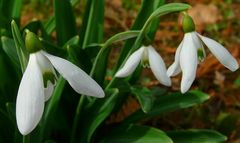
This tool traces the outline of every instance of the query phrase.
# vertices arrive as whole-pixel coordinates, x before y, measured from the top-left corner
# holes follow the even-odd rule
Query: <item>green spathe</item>
[[[193,20],[189,15],[185,14],[184,14],[182,26],[183,26],[183,29],[184,33],[187,33],[195,31],[195,25]]]
[[[41,50],[42,48],[42,44],[37,36],[37,35],[32,32],[28,30],[26,30],[26,34],[25,41],[26,48],[29,53],[34,53]]]

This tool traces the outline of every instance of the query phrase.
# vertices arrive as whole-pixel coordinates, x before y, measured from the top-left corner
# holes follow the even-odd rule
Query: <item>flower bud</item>
[[[36,35],[32,32],[28,30],[26,30],[26,34],[25,41],[26,48],[29,53],[34,53],[42,49],[42,44],[37,36],[38,35]]]
[[[185,14],[184,15],[182,24],[184,33],[187,33],[195,31],[195,25],[193,20],[189,15]]]

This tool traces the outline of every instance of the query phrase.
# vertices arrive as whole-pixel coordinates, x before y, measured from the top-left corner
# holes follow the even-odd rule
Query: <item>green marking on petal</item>
[[[204,56],[204,52],[200,47],[197,51],[198,58],[200,62],[204,61],[205,55]]]
[[[56,79],[56,78],[53,72],[49,71],[43,73],[44,89],[45,87],[46,89],[48,81],[50,81],[54,86]]]
[[[144,68],[149,68],[150,66],[148,58],[148,52],[147,47],[144,47],[144,51],[142,57],[141,63]]]
[[[142,60],[142,62],[141,63],[144,68],[149,68],[150,66],[149,61],[147,60]]]

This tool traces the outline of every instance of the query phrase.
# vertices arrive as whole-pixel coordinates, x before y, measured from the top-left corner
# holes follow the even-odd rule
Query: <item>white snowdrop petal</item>
[[[171,81],[169,77],[168,77],[166,73],[167,73],[166,67],[164,62],[162,58],[161,57],[152,46],[150,46],[147,48],[149,57],[148,56],[149,60],[149,63],[152,71],[154,75],[158,80],[161,83],[166,86],[171,86]]]
[[[136,51],[131,55],[129,57],[123,67],[117,72],[115,76],[118,77],[125,77],[133,73],[136,68],[139,64],[141,60],[144,50],[144,46],[141,47],[141,48]]]
[[[198,62],[197,55],[197,51],[192,38],[192,33],[188,33],[184,35],[183,45],[180,54],[180,64],[182,71],[181,89],[181,92],[184,93],[188,91],[192,84],[195,78],[196,74],[197,66]]]
[[[57,79],[57,77],[55,71],[53,67],[53,66],[49,60],[45,55],[44,57],[44,51],[39,51],[41,52],[38,52],[35,54],[37,59],[37,62],[40,68],[42,73],[49,72],[53,73]]]
[[[70,62],[66,60],[59,57],[54,56],[49,54],[45,52],[42,53],[50,60],[50,61],[55,68],[68,82],[74,90],[80,94],[88,95],[91,96],[98,97],[100,98],[105,96],[105,94],[102,88],[98,85],[96,81],[94,81],[91,77],[78,67]]]
[[[195,47],[196,45],[197,50],[201,50],[203,53],[203,57],[201,58],[205,59],[206,57],[206,53],[204,47],[200,38],[199,37],[197,32],[192,32],[192,35],[191,33],[193,40]]]
[[[55,85],[53,85],[49,80],[47,83],[47,87],[45,88],[44,89],[45,101],[49,100],[49,99],[53,93]]]
[[[26,135],[28,134],[36,127],[40,120],[42,116],[44,108],[44,91],[42,75],[40,70],[37,64],[36,57],[34,54],[31,54],[29,60],[27,67],[24,73],[19,87],[16,104],[16,114],[17,124],[18,128],[21,133],[21,134]]]
[[[199,34],[199,36],[201,39],[206,45],[212,53],[220,62],[221,63],[227,68],[232,71],[236,71],[239,67],[239,65],[236,59],[229,53],[227,49],[217,42],[209,38],[203,36]]]
[[[180,52],[183,44],[183,40],[178,47],[175,54],[175,59],[173,64],[168,68],[167,73],[167,74],[169,77],[174,76],[180,73],[181,71],[180,64],[179,59],[180,61]]]

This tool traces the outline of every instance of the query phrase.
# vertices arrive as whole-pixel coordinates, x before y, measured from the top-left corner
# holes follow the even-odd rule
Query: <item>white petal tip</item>
[[[98,95],[98,96],[96,97],[101,98],[105,97],[105,94],[103,90],[101,90]]]
[[[236,62],[233,66],[229,67],[229,71],[230,69],[233,73],[234,72],[239,69],[239,64]]]
[[[187,89],[181,88],[181,93],[184,94],[189,90]]]
[[[182,81],[181,82],[181,91],[182,93],[186,93],[190,88],[195,78],[195,76],[191,76],[190,78],[183,77]]]
[[[163,80],[161,83],[166,86],[170,87],[172,84],[170,78],[168,80],[163,82]]]
[[[21,129],[19,128],[20,133],[25,136],[26,135],[28,135],[31,131],[32,130]]]
[[[122,78],[128,76],[126,75],[120,70],[121,71],[118,71],[115,75],[115,77]]]
[[[188,81],[186,82],[182,82],[181,85],[181,93],[183,93],[183,94],[187,92],[190,88],[192,84],[192,82]]]
[[[173,76],[173,72],[168,69],[167,71],[167,75],[168,77],[172,77]]]

